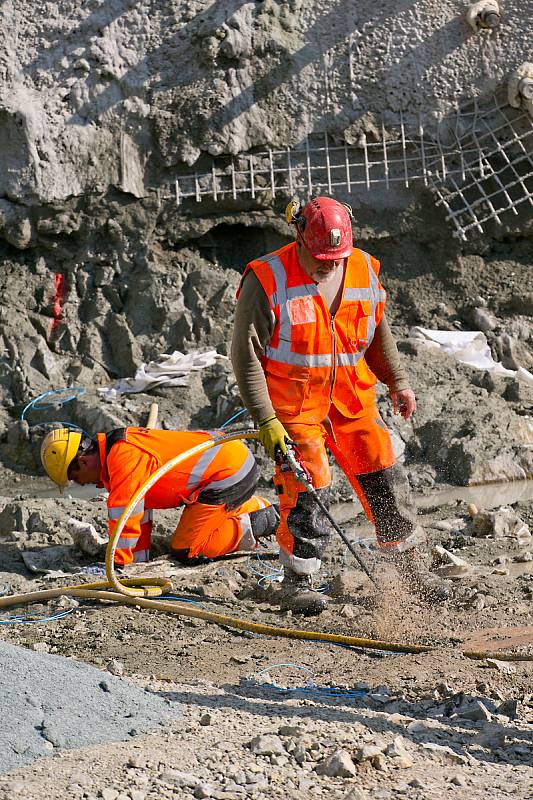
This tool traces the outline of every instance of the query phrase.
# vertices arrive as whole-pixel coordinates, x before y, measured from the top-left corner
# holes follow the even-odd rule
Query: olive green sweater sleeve
[[[266,294],[254,273],[250,271],[243,282],[236,308],[233,337],[231,347],[231,360],[242,400],[256,423],[275,413],[269,394],[264,373],[259,359],[272,336],[275,322]],[[390,391],[399,391],[409,387],[407,375],[401,364],[396,344],[385,315],[383,315],[372,341],[365,354],[365,360],[380,382],[387,385]]]
[[[390,392],[399,391],[409,388],[409,381],[406,373],[401,363],[396,343],[384,313],[381,320],[377,327],[372,341],[366,351],[365,358],[368,365],[379,381],[387,385]]]
[[[259,281],[253,272],[249,271],[243,282],[235,313],[234,329],[231,347],[231,360],[242,400],[255,422],[259,422],[275,413],[268,391],[265,375],[259,359],[272,336],[275,321],[266,295]]]

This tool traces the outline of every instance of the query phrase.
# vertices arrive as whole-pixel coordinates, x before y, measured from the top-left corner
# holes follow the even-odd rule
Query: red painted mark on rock
[[[66,287],[65,284],[65,276],[60,273],[54,273],[54,293],[52,305],[52,316],[53,314],[52,331],[56,329],[63,320],[63,305]]]

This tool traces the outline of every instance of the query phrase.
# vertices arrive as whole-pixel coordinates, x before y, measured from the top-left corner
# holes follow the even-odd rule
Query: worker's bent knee
[[[190,558],[188,549],[175,549],[171,547],[170,550],[172,557],[185,566],[197,566],[202,564],[209,563],[213,559],[202,555],[197,555]]]

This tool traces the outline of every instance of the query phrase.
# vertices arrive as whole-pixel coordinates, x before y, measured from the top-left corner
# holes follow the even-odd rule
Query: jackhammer
[[[377,581],[373,573],[367,564],[343,530],[334,519],[320,498],[313,484],[312,477],[299,456],[297,449],[294,444],[286,440],[287,453],[282,457],[285,462],[290,468],[296,479],[298,481],[305,485],[306,490],[317,504],[331,525],[343,541],[361,568],[366,574],[375,586],[379,588]]]

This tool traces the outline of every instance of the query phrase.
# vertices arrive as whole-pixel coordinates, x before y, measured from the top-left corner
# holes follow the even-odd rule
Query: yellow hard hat
[[[43,466],[51,480],[55,482],[59,487],[65,486],[68,482],[67,472],[70,465],[73,460],[77,455],[82,438],[82,433],[66,428],[57,428],[50,431],[45,437],[41,446],[41,459]]]

